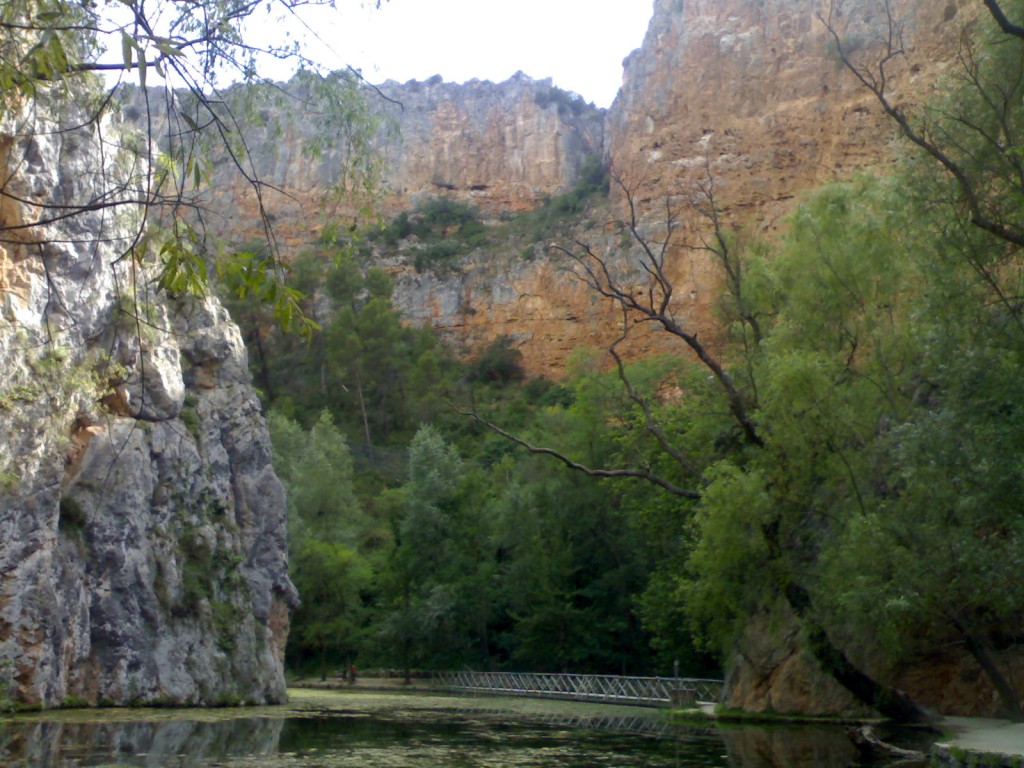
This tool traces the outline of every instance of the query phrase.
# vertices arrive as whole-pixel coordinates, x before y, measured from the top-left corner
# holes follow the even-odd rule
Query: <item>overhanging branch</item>
[[[649,470],[632,468],[622,469],[607,469],[590,467],[572,459],[562,452],[548,447],[537,446],[487,420],[474,410],[470,411],[461,410],[449,401],[449,405],[458,414],[471,418],[495,433],[534,454],[552,456],[569,468],[592,477],[603,478],[637,478],[653,484],[676,496],[689,499],[701,499],[701,492],[679,486]]]

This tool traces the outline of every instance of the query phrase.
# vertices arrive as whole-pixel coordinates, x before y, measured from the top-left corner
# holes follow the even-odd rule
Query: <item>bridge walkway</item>
[[[452,691],[549,698],[657,707],[695,707],[701,704],[719,702],[724,684],[722,680],[670,677],[631,677],[625,676],[552,673],[482,672],[459,671],[435,673],[432,679],[433,687]]]

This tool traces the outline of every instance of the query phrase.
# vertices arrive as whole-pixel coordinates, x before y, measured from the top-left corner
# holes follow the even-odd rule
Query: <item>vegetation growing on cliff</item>
[[[1024,546],[1016,501],[1024,490],[1020,415],[1023,324],[1021,320],[1019,220],[1022,56],[1019,36],[994,27],[976,40],[941,102],[900,126],[917,148],[889,178],[863,178],[819,190],[793,213],[785,236],[772,244],[752,243],[725,230],[709,183],[692,209],[668,209],[658,232],[634,208],[619,224],[650,280],[641,286],[622,280],[613,263],[584,240],[564,241],[562,252],[597,292],[620,303],[627,318],[660,324],[686,351],[675,360],[626,365],[613,345],[611,372],[584,358],[559,387],[537,382],[477,390],[474,413],[538,453],[556,453],[581,474],[570,474],[441,412],[433,424],[461,456],[461,489],[425,518],[434,526],[394,539],[395,552],[421,539],[433,554],[454,546],[487,577],[467,588],[439,567],[417,583],[432,628],[414,663],[497,665],[614,670],[617,660],[690,659],[688,672],[701,667],[692,641],[720,657],[735,646],[745,622],[758,609],[788,613],[802,624],[805,643],[821,664],[856,695],[896,718],[925,717],[914,704],[863,673],[864,666],[885,680],[895,665],[948,645],[964,647],[1001,697],[1004,713],[1020,717],[1019,694],[1004,662],[1018,646],[1024,595],[1012,568]],[[716,262],[722,274],[721,317],[730,337],[723,348],[711,348],[670,313],[673,286],[664,267],[685,216],[702,220],[710,236],[687,243]],[[410,512],[410,484],[378,506],[398,520]],[[448,361],[446,379],[454,392],[459,376],[488,382]],[[654,485],[612,484],[609,477],[643,477]],[[600,522],[596,537],[580,527],[581,519]],[[638,198],[623,178],[627,205]]]
[[[459,270],[459,260],[477,251],[484,251],[489,258],[493,254],[520,253],[532,260],[537,244],[546,247],[546,242],[580,223],[579,219],[598,201],[607,195],[609,187],[609,170],[600,156],[592,153],[583,163],[572,187],[557,195],[546,197],[532,210],[501,215],[498,221],[486,221],[480,211],[468,204],[449,197],[431,197],[417,204],[412,210],[400,212],[391,222],[369,233],[367,241],[381,252],[392,253],[402,243],[407,243],[415,271],[444,275]]]

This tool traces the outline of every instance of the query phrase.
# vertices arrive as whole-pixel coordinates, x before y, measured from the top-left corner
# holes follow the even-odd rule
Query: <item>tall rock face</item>
[[[579,97],[552,86],[551,80],[535,81],[520,73],[500,84],[477,80],[461,85],[442,82],[439,76],[425,82],[385,83],[380,91],[395,103],[386,109],[399,128],[384,144],[386,190],[394,195],[393,202],[403,207],[425,195],[444,193],[474,203],[490,215],[530,209],[545,197],[570,188],[587,156],[603,152],[604,111],[587,104]]]
[[[827,12],[828,3],[809,0],[656,0],[649,29],[641,48],[626,58],[623,85],[605,120],[603,156],[631,189],[644,230],[656,238],[663,229],[665,202],[693,200],[706,207],[701,190],[712,188],[726,226],[772,235],[804,190],[893,162],[901,147],[895,129],[874,99],[842,65],[820,13]],[[389,264],[397,278],[396,301],[414,322],[430,322],[469,349],[476,349],[501,333],[515,338],[531,374],[559,375],[570,352],[581,346],[607,344],[618,332],[620,318],[608,302],[599,301],[538,243],[530,260],[481,252],[466,260],[458,274],[423,275],[397,262]],[[905,53],[889,63],[891,95],[900,106],[919,104],[928,98],[935,83],[956,61],[960,34],[977,12],[977,3],[961,0],[938,3],[903,0],[892,5],[902,30]],[[714,342],[718,333],[714,304],[721,288],[719,271],[699,246],[699,232],[708,225],[697,212],[682,207],[683,223],[665,266],[674,286],[673,313],[703,340]],[[837,2],[833,21],[838,32],[864,54],[886,25],[880,10]],[[630,261],[628,244],[602,230],[600,223],[623,215],[614,194],[611,206],[575,232],[609,259]],[[634,332],[626,349],[632,355],[648,354],[666,348],[658,333]]]
[[[380,211],[390,216],[428,197],[442,195],[470,203],[489,216],[532,208],[541,200],[570,188],[587,157],[603,152],[604,111],[550,84],[519,74],[504,82],[473,81],[460,85],[442,82],[439,76],[425,82],[383,83],[369,97],[372,117],[381,123],[369,146],[382,162]],[[311,246],[326,223],[343,220],[353,212],[345,206],[351,187],[338,203],[330,191],[346,182],[342,169],[349,160],[353,142],[342,115],[336,122],[307,84],[297,77],[284,86],[288,98],[266,96],[255,117],[239,114],[248,143],[245,165],[269,185],[258,187],[248,184],[226,157],[216,163],[213,183],[200,189],[206,205],[214,213],[205,224],[210,230],[236,244],[260,240],[264,236],[258,221],[260,200],[271,215],[277,241],[289,251]],[[166,108],[155,98],[144,104],[137,89],[130,89],[125,101],[126,118],[141,125],[146,109],[155,110],[161,122]]]
[[[571,190],[587,160],[604,154],[605,112],[550,83],[518,74],[504,82],[472,81],[459,85],[433,78],[425,82],[384,83],[369,97],[371,110],[382,124],[371,143],[383,164],[378,210],[387,218],[439,195],[470,204],[490,221],[538,206],[543,200]],[[308,84],[296,77],[282,89],[253,100],[259,103],[254,115],[238,110],[247,144],[245,166],[266,184],[250,185],[228,157],[216,158],[212,182],[198,187],[206,230],[236,248],[259,247],[265,238],[259,206],[267,210],[274,238],[286,257],[316,245],[327,224],[347,224],[353,212],[346,194],[339,201],[330,191],[345,182],[343,169],[352,147],[346,125],[333,123],[322,111],[300,107],[317,101]],[[493,251],[478,252],[449,274],[420,273],[402,253],[374,254],[396,280],[395,301],[411,322],[431,324],[468,353],[481,348],[500,334],[512,335],[522,347],[530,372],[558,376],[571,350],[599,342],[616,317],[611,308],[595,305],[581,284],[547,259],[541,246],[536,260],[511,259]],[[152,90],[146,100],[137,88],[128,88],[123,98],[124,119],[141,127],[149,119],[167,131],[167,103]],[[184,123],[171,121],[171,131],[185,131]],[[229,91],[225,98],[238,98],[238,91]]]
[[[718,332],[714,306],[721,291],[721,272],[700,244],[711,223],[697,209],[711,206],[706,193],[711,190],[722,222],[728,229],[772,237],[806,190],[891,164],[905,145],[873,96],[844,68],[823,18],[830,6],[829,0],[655,0],[654,13],[642,46],[625,59],[623,84],[605,122],[606,157],[632,191],[647,232],[656,232],[664,224],[665,201],[674,201],[683,223],[667,256],[665,269],[674,286],[672,312],[703,340],[715,343]],[[903,33],[904,53],[888,63],[888,94],[902,108],[917,106],[929,98],[937,81],[955,64],[962,30],[976,16],[978,3],[960,0],[941,3],[893,0],[893,16]],[[877,40],[888,31],[881,3],[857,4],[835,0],[832,22],[840,37],[855,50],[858,63],[873,65]],[[634,339],[632,354],[647,354],[658,349],[658,334]]]
[[[285,695],[282,658],[295,591],[287,576],[285,493],[272,468],[269,439],[247,371],[246,353],[236,327],[216,300],[169,296],[153,290],[153,273],[143,264],[122,256],[138,233],[139,212],[121,207],[95,209],[45,226],[18,228],[59,207],[104,200],[120,179],[131,181],[138,159],[118,147],[122,129],[111,122],[89,123],[82,113],[59,114],[56,106],[39,102],[0,122],[0,172],[2,176],[0,264],[0,597],[0,697],[29,705],[54,706],[67,702],[196,704],[281,701]]]
[[[666,197],[681,201],[700,194],[698,185],[713,180],[716,200],[728,225],[771,234],[805,189],[892,162],[900,149],[897,134],[873,98],[842,66],[820,14],[828,10],[827,0],[656,0],[644,45],[626,59],[622,90],[608,113],[587,107],[576,97],[520,75],[504,83],[384,83],[375,108],[394,120],[395,132],[382,131],[377,144],[385,160],[386,216],[435,194],[475,203],[488,217],[522,210],[571,186],[586,154],[599,152],[636,191],[639,213],[649,231],[656,231]],[[606,343],[618,333],[618,315],[584,289],[541,243],[509,253],[483,248],[446,274],[419,273],[401,252],[375,253],[396,278],[396,302],[413,323],[431,323],[469,352],[503,334],[515,337],[530,374],[558,375],[571,349]],[[314,215],[344,153],[336,147],[312,160],[300,151],[309,123],[287,119],[280,135],[257,135],[252,145],[256,168],[288,194],[268,199],[282,243],[294,248],[308,247],[324,222]],[[900,106],[923,103],[937,79],[955,63],[960,34],[980,5],[969,0],[894,0],[892,7],[903,32],[904,54],[889,62],[891,95]],[[720,288],[715,265],[685,245],[679,232],[680,246],[670,254],[668,269],[676,288],[674,311],[705,339],[716,338],[713,304]],[[836,1],[834,22],[841,35],[864,52],[885,28],[881,8]],[[235,200],[216,204],[229,218],[228,230],[237,242],[256,237],[253,190],[217,182],[218,195],[230,191]],[[630,259],[617,238],[601,230],[601,223],[622,215],[614,204],[575,230],[578,236],[600,246],[603,253]],[[658,334],[636,334],[631,353],[644,354],[659,348]]]
[[[888,32],[882,3],[857,3],[823,0],[655,0],[653,17],[642,47],[625,59],[624,83],[607,117],[607,152],[624,175],[640,180],[648,198],[691,191],[693,181],[713,177],[720,203],[745,225],[771,229],[801,191],[893,160],[896,132],[871,94],[844,68],[824,21],[832,5],[832,24],[860,64],[872,64],[877,41]],[[903,53],[888,63],[889,90],[894,102],[903,107],[925,101],[938,77],[955,64],[961,33],[980,5],[966,0],[935,2],[892,0],[893,17],[902,32]]]

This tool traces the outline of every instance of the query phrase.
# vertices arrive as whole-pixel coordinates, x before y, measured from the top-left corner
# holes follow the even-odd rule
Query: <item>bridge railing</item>
[[[479,672],[456,671],[434,673],[434,685],[447,690],[521,696],[528,696],[655,706],[694,706],[698,703],[719,701],[724,683],[720,680],[666,677],[636,677],[558,673]]]

